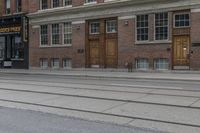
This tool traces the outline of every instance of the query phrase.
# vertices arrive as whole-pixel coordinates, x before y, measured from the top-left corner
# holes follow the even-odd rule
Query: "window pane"
[[[100,31],[100,23],[98,22],[92,22],[90,25],[90,33],[93,34],[98,34]]]
[[[117,21],[115,20],[110,20],[106,21],[106,32],[109,33],[116,33],[117,31]]]
[[[175,14],[175,18],[174,23],[175,21],[175,27],[185,27],[190,26],[190,17],[189,13],[184,13],[186,14]]]
[[[159,13],[155,14],[155,33],[156,31],[155,35],[155,39],[158,40],[164,40],[168,39],[168,13]]]
[[[68,23],[64,23],[64,44],[71,44],[72,42],[72,27],[71,22],[66,22]]]
[[[59,33],[60,33],[59,30],[59,24],[52,24],[52,43],[53,45],[58,44],[59,44],[59,36],[60,38]]]
[[[148,40],[148,15],[138,15],[137,18],[137,41],[143,41]]]
[[[41,25],[40,29],[40,33],[41,37],[40,36],[41,40],[41,45],[48,45],[48,25]]]

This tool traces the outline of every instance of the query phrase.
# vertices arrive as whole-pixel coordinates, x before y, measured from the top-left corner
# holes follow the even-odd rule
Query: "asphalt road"
[[[143,129],[130,127],[121,126],[108,123],[96,122],[89,121],[61,116],[33,111],[14,109],[0,107],[0,133],[162,133],[164,132],[152,131],[147,129]]]
[[[36,112],[2,108],[0,113],[1,117],[0,133],[12,133],[12,131],[23,133],[23,131],[27,133],[41,133],[52,133],[62,133],[62,131],[66,133],[121,133],[119,132],[126,133],[144,133],[158,133],[161,131],[176,133],[200,133],[200,83],[196,81],[167,80],[149,79],[103,78],[69,76],[30,74],[12,74],[0,73],[0,106],[40,111],[48,113],[85,119],[90,121],[59,117],[55,115]],[[156,132],[143,129],[159,130]],[[105,122],[115,123],[120,125],[109,124]],[[101,121],[101,123],[95,122],[96,121]]]

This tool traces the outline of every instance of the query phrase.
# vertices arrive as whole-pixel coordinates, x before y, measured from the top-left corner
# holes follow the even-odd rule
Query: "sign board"
[[[12,65],[12,61],[4,61],[4,67],[11,67]]]
[[[7,33],[16,32],[20,32],[21,30],[21,26],[17,26],[13,27],[0,27],[0,33]]]

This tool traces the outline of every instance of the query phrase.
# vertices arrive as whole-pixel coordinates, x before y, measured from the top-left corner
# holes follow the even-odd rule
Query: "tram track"
[[[86,95],[82,94],[82,95],[73,94],[61,93],[52,92],[42,91],[24,90],[15,89],[7,88],[0,88],[0,90],[4,90],[14,92],[22,92],[33,93],[49,95],[62,96],[70,97],[85,98],[101,100],[115,101],[131,103],[135,103],[148,104],[158,105],[165,106],[177,107],[184,108],[196,109],[200,109],[200,107],[187,106],[183,105],[178,105],[162,103],[148,102],[146,102],[138,100],[136,100],[141,98],[136,98],[135,100],[125,99],[120,99],[104,97],[95,95],[96,96]],[[148,93],[140,93],[142,94],[151,95]],[[198,98],[199,101],[200,99],[200,97],[196,97],[194,98]]]
[[[108,96],[103,97],[100,95],[98,95],[98,92],[107,93],[109,92],[131,94],[143,94],[147,96],[151,95],[166,96],[178,97],[187,98],[196,98],[200,101],[200,95],[186,95],[188,91],[189,92],[200,92],[200,90],[194,90],[190,89],[190,90],[165,87],[144,86],[130,85],[126,85],[122,84],[122,85],[110,83],[108,84],[96,84],[95,82],[85,83],[78,83],[78,81],[74,82],[68,81],[60,81],[56,80],[56,82],[52,80],[47,81],[43,80],[35,79],[22,79],[8,78],[10,79],[0,77],[0,85],[0,90],[4,90],[10,92],[19,92],[19,96],[28,93],[40,94],[49,95],[57,97],[58,96],[65,97],[82,98],[94,100],[104,100],[116,102],[131,103],[145,105],[160,107],[168,107],[172,109],[179,109],[200,111],[200,107],[196,106],[177,105],[165,103],[160,102],[160,103],[153,102],[149,101],[139,101],[137,97],[135,100],[125,99]],[[113,113],[105,111],[94,111],[86,108],[82,109],[78,107],[63,106],[55,104],[53,105],[40,102],[33,102],[29,100],[25,101],[26,100],[21,100],[17,98],[14,100],[11,98],[0,98],[0,102],[7,102],[15,104],[30,105],[49,108],[58,109],[69,111],[73,111],[89,113],[103,115],[123,118],[127,118],[137,120],[142,120],[146,121],[163,123],[168,124],[172,124],[191,127],[200,128],[200,124],[195,122],[190,123],[186,121],[179,121],[154,117],[136,115],[124,114]],[[176,91],[185,92],[184,95],[178,94],[162,94],[154,92],[155,90]],[[94,91],[95,95],[90,95],[94,93],[86,93],[82,93],[76,94],[76,91],[72,93],[67,92],[68,88],[70,90],[74,90],[80,91],[78,90],[87,91]],[[45,88],[60,88],[60,92],[50,91],[46,90],[42,90],[43,86]],[[35,87],[41,87],[41,90],[37,89],[38,90],[32,90],[25,87],[30,87],[28,86]],[[141,92],[133,89],[143,89],[147,91]],[[11,85],[10,87],[6,87],[6,83],[7,84]],[[122,90],[125,88],[130,88],[126,90]],[[1,84],[5,84],[3,88]],[[61,92],[65,89],[65,93]],[[18,86],[16,88],[12,86],[16,86],[14,85]],[[20,86],[24,88],[20,89]]]
[[[200,98],[200,94],[199,96],[183,95],[171,94],[166,94],[158,93],[154,92],[154,90],[168,90],[172,91],[189,92],[200,92],[200,90],[198,91],[193,90],[173,89],[160,88],[156,88],[150,87],[152,88],[141,87],[141,86],[139,87],[135,86],[137,87],[126,86],[127,88],[133,88],[133,90],[129,91],[121,90],[110,89],[106,88],[106,89],[102,87],[116,87],[121,88],[125,87],[125,86],[109,85],[103,85],[89,84],[75,83],[67,82],[72,85],[71,87],[69,86],[54,85],[39,84],[35,83],[22,83],[12,82],[14,83],[4,81],[0,81],[0,83],[5,83],[21,85],[31,85],[43,87],[60,88],[66,89],[85,90],[89,90],[103,92],[114,92],[125,93],[140,94],[153,95],[168,96],[181,97],[196,98]],[[76,84],[83,85],[92,85],[96,87],[101,87],[100,89],[96,88],[77,87],[73,87],[73,85],[78,85]],[[144,89],[150,90],[146,92],[144,92],[134,91],[134,87],[135,88],[139,88]],[[42,83],[46,83],[43,81],[39,82]],[[7,88],[0,88],[1,89],[9,89]],[[20,91],[19,88],[18,91]],[[38,81],[33,81],[36,82]],[[45,82],[48,83],[50,82]],[[54,82],[57,83],[59,82]],[[15,90],[17,90],[16,88]],[[153,89],[153,92],[152,90]]]
[[[155,122],[163,123],[168,124],[172,124],[184,126],[193,127],[200,128],[200,125],[196,124],[192,124],[180,122],[176,122],[172,121],[163,120],[148,118],[135,116],[123,115],[109,113],[103,112],[93,111],[81,109],[71,108],[63,107],[59,106],[55,106],[42,104],[27,102],[10,100],[0,99],[0,101],[8,102],[12,103],[16,103],[21,104],[30,105],[44,107],[58,109],[66,110],[75,111],[87,113],[97,114],[102,115],[111,116],[123,118],[127,118],[137,120],[141,120]]]

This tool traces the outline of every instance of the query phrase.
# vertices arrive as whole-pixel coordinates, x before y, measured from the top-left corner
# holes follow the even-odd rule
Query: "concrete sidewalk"
[[[32,74],[51,75],[71,76],[84,77],[104,78],[118,78],[137,79],[141,79],[166,80],[174,80],[193,81],[200,81],[200,71],[174,71],[150,72],[128,72],[125,70],[117,71],[117,68],[116,70],[110,69],[81,69],[61,70],[51,70],[31,69],[27,70],[23,69],[0,69],[0,73],[13,74]]]

